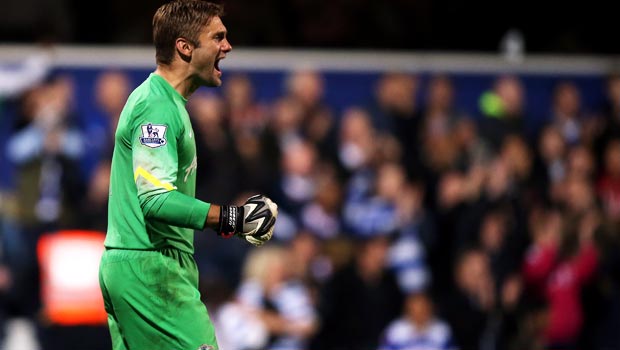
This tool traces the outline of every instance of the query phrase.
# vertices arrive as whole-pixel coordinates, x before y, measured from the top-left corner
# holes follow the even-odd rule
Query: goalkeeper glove
[[[270,240],[273,234],[275,223],[277,217],[278,211],[277,205],[264,195],[256,195],[249,198],[243,206],[221,206],[219,229],[218,233],[222,236],[227,238],[233,235],[239,236],[255,246],[259,246]]]

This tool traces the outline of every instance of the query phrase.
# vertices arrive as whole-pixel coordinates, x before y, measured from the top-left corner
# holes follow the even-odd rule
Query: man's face
[[[211,86],[220,86],[222,82],[221,77],[222,73],[219,68],[219,61],[225,57],[227,53],[231,51],[232,47],[228,41],[226,36],[227,32],[226,28],[219,17],[214,17],[201,33],[199,37],[200,44],[194,49],[191,63],[200,81],[200,85]]]

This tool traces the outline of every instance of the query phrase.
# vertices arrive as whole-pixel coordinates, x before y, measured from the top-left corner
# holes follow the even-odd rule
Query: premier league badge
[[[142,137],[139,138],[141,143],[142,144],[148,147],[155,148],[160,147],[166,144],[165,134],[167,127],[166,125],[153,124],[149,123],[141,126],[142,132]]]

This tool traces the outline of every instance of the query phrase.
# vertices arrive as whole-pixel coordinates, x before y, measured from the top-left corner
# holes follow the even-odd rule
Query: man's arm
[[[160,221],[175,226],[195,229],[200,230],[204,229],[208,214],[211,210],[211,204],[202,201],[186,195],[176,190],[172,190],[162,193],[153,193],[144,196],[140,196],[140,202],[144,216],[149,219]]]
[[[138,199],[145,218],[162,222],[175,226],[203,230],[210,208],[210,204],[177,191],[178,153],[177,140],[184,131],[175,110],[165,103],[153,103],[145,107],[136,120],[131,132],[132,164]],[[158,135],[153,134],[154,129],[158,129]]]
[[[174,114],[174,111],[168,110],[169,115],[166,119],[166,105],[156,106],[147,106],[146,117],[137,122],[132,133],[132,149],[134,177],[139,201],[144,217],[176,226],[202,230],[210,226],[220,235],[226,237],[237,235],[241,236],[250,243],[257,246],[271,239],[277,214],[277,206],[265,196],[258,195],[249,198],[243,206],[223,206],[207,203],[177,191],[178,154],[177,147],[177,137],[185,133]],[[156,136],[150,136],[155,127],[162,133]]]
[[[214,230],[218,230],[220,225],[220,220],[221,216],[220,214],[221,208],[220,206],[215,204],[211,204],[207,217],[204,228],[211,228]]]

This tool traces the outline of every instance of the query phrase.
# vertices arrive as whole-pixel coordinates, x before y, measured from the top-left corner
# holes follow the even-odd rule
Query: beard
[[[196,89],[197,88],[201,86],[212,87],[217,87],[221,86],[222,82],[221,79],[213,74],[206,76],[203,74],[199,74],[201,75],[197,75],[194,79],[194,84]]]
[[[201,74],[197,76],[197,81],[198,85],[202,86],[213,87],[217,87],[221,86],[222,82],[220,78],[217,76],[217,72],[213,66],[211,66],[211,68],[207,70],[206,70]],[[209,74],[206,74],[207,71],[209,71]]]

